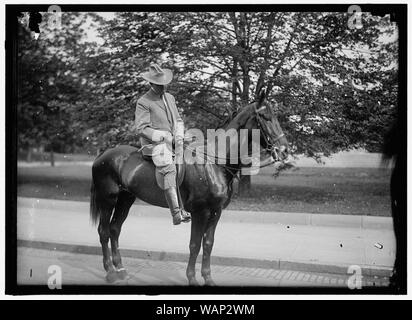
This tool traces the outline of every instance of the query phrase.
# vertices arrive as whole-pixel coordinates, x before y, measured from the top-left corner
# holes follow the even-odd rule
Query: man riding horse
[[[125,145],[107,149],[96,157],[92,167],[92,179],[90,201],[90,215],[92,223],[98,223],[98,233],[102,249],[103,265],[106,272],[106,279],[109,283],[127,278],[127,272],[123,265],[119,248],[119,238],[123,225],[136,198],[140,199],[152,205],[171,209],[174,222],[179,223],[183,220],[191,219],[191,227],[189,247],[190,254],[186,272],[189,285],[198,285],[195,266],[200,249],[203,248],[201,274],[205,281],[205,285],[214,285],[211,273],[211,255],[214,242],[215,231],[223,209],[227,207],[233,194],[233,184],[235,177],[246,166],[242,163],[240,153],[235,157],[236,164],[232,163],[231,148],[225,153],[225,164],[219,164],[212,161],[182,165],[185,173],[180,186],[182,203],[191,216],[181,210],[175,189],[180,185],[175,181],[176,171],[172,156],[172,148],[173,140],[177,140],[174,147],[182,145],[183,135],[183,124],[176,108],[173,96],[165,92],[164,86],[172,80],[172,72],[153,64],[143,76],[151,85],[151,89],[138,101],[136,109],[136,120],[137,130],[142,138],[142,148]],[[237,113],[230,116],[222,128],[225,132],[232,129],[238,132],[246,132],[248,136],[253,136],[253,132],[260,130],[259,146],[265,151],[257,156],[271,158],[271,162],[286,160],[288,143],[275,114],[265,103],[266,92],[262,90],[256,101],[242,107]],[[239,150],[253,150],[253,139],[238,139],[233,146]],[[150,154],[155,166],[145,158],[141,151]],[[177,148],[175,161],[180,164],[181,157]],[[215,156],[198,152],[206,157]],[[165,193],[166,197],[158,196],[161,192]],[[250,157],[257,155],[252,153],[247,152]],[[149,228],[148,233],[153,234]]]
[[[166,92],[166,85],[170,83],[173,78],[173,74],[170,69],[162,68],[156,64],[152,64],[147,72],[141,74],[142,78],[149,82],[150,88],[137,102],[135,114],[135,126],[137,133],[140,137],[143,155],[152,159],[156,167],[155,172],[157,184],[164,192],[166,200],[173,218],[173,224],[177,225],[183,222],[189,222],[191,219],[191,215],[183,209],[179,203],[176,185],[176,166],[173,157],[173,146],[176,149],[182,149],[184,136],[184,123],[177,109],[174,96]]]

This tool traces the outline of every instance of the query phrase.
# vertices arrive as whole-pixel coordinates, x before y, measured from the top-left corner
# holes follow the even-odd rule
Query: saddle
[[[176,164],[176,185],[178,189],[182,183],[185,176],[186,171],[186,167],[183,158],[183,163]],[[139,148],[138,152],[142,155],[143,159],[152,163],[153,167],[154,165],[152,157],[153,156],[148,155],[143,153],[142,150],[143,149],[140,143],[136,146]]]
[[[184,163],[180,164],[176,164],[176,186],[179,187],[182,183],[185,175],[185,171],[186,167]],[[154,167],[153,159],[152,161],[152,156],[146,155],[145,155],[142,153],[141,153],[144,160],[151,162]]]

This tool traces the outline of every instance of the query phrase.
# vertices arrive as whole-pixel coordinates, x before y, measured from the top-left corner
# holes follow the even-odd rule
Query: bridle
[[[283,132],[275,138],[271,140],[271,136],[267,131],[266,127],[262,124],[264,120],[262,120],[262,118],[259,113],[259,111],[260,111],[266,108],[267,107],[262,107],[262,108],[255,110],[255,113],[257,121],[258,126],[266,144],[266,151],[274,155],[274,157],[275,161],[279,161],[280,159],[278,152],[281,151],[275,145],[275,143],[283,137],[285,136]],[[272,113],[272,111],[270,108],[270,112]]]
[[[257,110],[255,108],[255,113],[257,121],[258,126],[266,143],[266,148],[263,150],[267,152],[272,156],[272,161],[258,167],[261,168],[271,165],[276,162],[281,161],[281,159],[278,153],[280,151],[278,147],[275,146],[275,143],[283,137],[285,136],[283,132],[275,138],[271,139],[271,135],[267,131],[263,124],[262,125],[263,120],[259,113],[259,111],[264,109],[266,107],[263,107]],[[231,166],[226,164],[218,164],[222,167],[228,171],[234,178],[238,176],[231,171],[234,169],[238,169],[238,167]],[[228,158],[222,158],[215,155],[210,155],[206,152],[201,152],[203,156],[209,159],[219,160],[220,159],[228,160]],[[193,149],[186,144],[186,148],[191,151],[196,151]],[[259,154],[263,154],[260,151]],[[254,156],[253,154],[250,156]]]

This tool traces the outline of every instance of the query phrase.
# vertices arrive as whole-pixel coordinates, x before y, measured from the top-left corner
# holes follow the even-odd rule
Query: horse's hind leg
[[[118,241],[122,226],[122,225],[127,217],[131,206],[135,202],[136,197],[130,193],[124,191],[119,194],[112,219],[110,223],[110,235],[112,254],[112,260],[115,267],[118,273],[119,279],[125,279],[127,275],[126,271],[122,264],[121,256],[119,250],[119,243]]]
[[[116,280],[116,274],[115,269],[112,263],[110,253],[109,247],[108,245],[110,237],[110,220],[116,199],[114,197],[106,198],[103,203],[100,204],[100,220],[98,228],[98,231],[102,248],[103,258],[103,266],[107,273],[106,278],[107,282],[112,282]]]

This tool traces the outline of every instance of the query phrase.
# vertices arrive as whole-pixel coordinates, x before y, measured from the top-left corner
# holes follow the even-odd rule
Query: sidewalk
[[[30,162],[22,161],[18,161],[17,163],[17,167],[20,168],[44,167],[49,167],[51,166],[50,161],[34,161]],[[88,166],[92,167],[93,161],[55,161],[54,164],[55,167],[65,166],[80,165]]]
[[[394,261],[395,241],[392,229],[388,228],[388,218],[381,218],[385,225],[372,223],[368,228],[361,224],[356,227],[345,225],[337,227],[340,215],[334,220],[335,226],[304,224],[283,223],[275,218],[267,218],[272,213],[224,211],[216,232],[212,264],[248,266],[279,269],[314,271],[334,273],[346,273],[349,266],[358,264],[367,275],[389,275]],[[89,203],[79,202],[24,198],[18,198],[17,222],[18,239],[22,245],[77,252],[100,254],[100,245],[96,228],[89,223]],[[187,261],[190,232],[190,224],[172,225],[170,215],[167,209],[151,206],[133,205],[120,235],[120,246],[124,256],[145,257],[162,260]],[[293,217],[294,213],[286,214],[274,214],[274,216]],[[246,219],[246,214],[253,215],[255,219]]]

